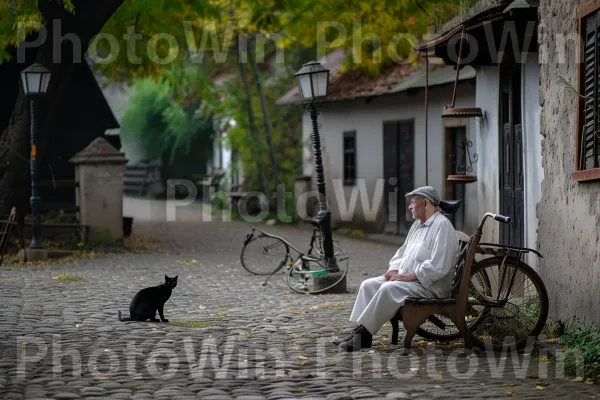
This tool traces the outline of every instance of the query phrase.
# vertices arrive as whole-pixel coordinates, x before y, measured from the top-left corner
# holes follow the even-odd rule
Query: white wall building
[[[372,232],[405,233],[413,222],[404,195],[416,187],[428,184],[434,186],[445,199],[463,198],[465,202],[455,220],[456,229],[462,229],[469,218],[464,218],[465,210],[471,209],[477,200],[462,191],[475,192],[472,184],[454,184],[446,180],[447,176],[456,172],[449,156],[462,136],[470,140],[476,131],[474,120],[442,120],[442,109],[451,102],[456,72],[452,67],[432,65],[429,70],[427,166],[425,156],[425,73],[423,69],[415,70],[394,81],[389,80],[383,89],[380,81],[364,83],[369,87],[380,87],[380,93],[360,96],[348,99],[336,89],[336,84],[345,79],[331,72],[330,89],[334,94],[324,106],[319,116],[319,126],[326,179],[327,198],[334,225],[359,228]],[[476,97],[474,69],[468,67],[461,70],[455,106],[473,106]],[[304,175],[311,177],[312,190],[317,190],[312,152],[312,125],[309,114],[305,113],[303,119]],[[277,104],[299,106],[298,91],[294,88],[279,100]],[[322,63],[331,69],[325,58]]]

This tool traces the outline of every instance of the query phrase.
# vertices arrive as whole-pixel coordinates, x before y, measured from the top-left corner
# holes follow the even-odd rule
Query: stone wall
[[[563,319],[576,316],[588,321],[600,322],[600,181],[580,183],[573,180],[571,174],[575,169],[577,109],[576,99],[567,95],[565,87],[560,82],[561,77],[574,87],[578,88],[578,54],[576,38],[578,30],[578,10],[583,1],[546,0],[541,2],[539,11],[540,23],[539,37],[541,70],[540,77],[541,131],[543,137],[542,152],[544,175],[541,198],[536,211],[539,219],[538,248],[544,257],[540,264],[540,271],[547,287],[550,299],[550,317]]]

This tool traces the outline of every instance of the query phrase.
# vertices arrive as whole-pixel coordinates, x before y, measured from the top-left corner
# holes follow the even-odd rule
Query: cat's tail
[[[127,321],[131,321],[131,318],[122,318],[121,311],[118,311],[118,315],[119,321],[123,322]]]

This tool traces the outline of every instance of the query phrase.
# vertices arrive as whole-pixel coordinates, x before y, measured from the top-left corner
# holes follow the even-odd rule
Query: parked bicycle
[[[469,296],[466,319],[474,345],[483,349],[486,341],[490,341],[494,350],[500,351],[506,346],[513,346],[518,350],[526,346],[529,337],[536,337],[542,332],[548,316],[549,302],[546,288],[541,278],[536,271],[522,260],[524,254],[533,253],[539,257],[543,257],[538,251],[529,248],[489,243],[479,243],[477,253],[481,258],[473,262],[470,275]],[[416,333],[423,338],[441,341],[449,341],[458,339],[460,335],[455,325],[445,316],[433,315],[423,324]],[[461,231],[457,231],[460,244],[460,254],[456,265],[461,265],[466,258],[470,237]],[[443,205],[444,213],[453,213],[458,211],[461,201]],[[482,226],[488,216],[502,222],[510,223],[510,218],[488,213],[483,217]],[[453,286],[453,296],[458,288]]]
[[[266,275],[267,277],[262,285],[265,286],[271,277],[286,267],[285,273],[288,286],[295,292],[305,294],[316,294],[325,292],[334,287],[346,277],[349,267],[349,257],[340,246],[338,241],[333,240],[334,253],[340,272],[337,280],[331,281],[329,285],[315,289],[314,282],[314,276],[321,276],[331,273],[328,269],[324,250],[322,232],[318,221],[310,218],[307,222],[313,224],[313,229],[308,251],[304,253],[294,246],[290,242],[279,236],[271,234],[257,228],[253,228],[244,241],[240,257],[242,266],[249,272],[255,275]],[[295,258],[290,255],[290,248],[298,254]]]

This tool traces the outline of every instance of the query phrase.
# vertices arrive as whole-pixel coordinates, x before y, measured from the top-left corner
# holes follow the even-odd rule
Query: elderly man
[[[371,347],[372,343],[372,335],[376,333],[384,323],[390,320],[408,297],[425,298],[447,298],[450,292],[454,269],[459,250],[459,242],[454,228],[449,220],[439,212],[440,197],[434,187],[426,186],[414,190],[405,196],[411,199],[409,208],[415,220],[404,243],[390,261],[388,270],[383,276],[367,279],[361,284],[351,316],[350,321],[358,325],[353,334],[334,343],[349,352]]]

